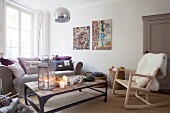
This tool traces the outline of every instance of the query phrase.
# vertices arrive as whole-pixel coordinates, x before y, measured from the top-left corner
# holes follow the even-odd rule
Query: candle
[[[60,88],[64,88],[65,84],[65,82],[63,81],[61,81],[59,82]]]
[[[49,81],[50,85],[54,86],[55,88],[56,84],[56,81],[54,76],[50,76]]]
[[[44,87],[44,81],[40,78],[39,77],[38,84],[39,84],[38,87],[40,88]]]
[[[43,82],[45,83],[45,84],[44,88],[47,89],[48,89],[48,81]]]
[[[69,85],[68,84],[68,77],[64,75],[63,78],[64,83],[65,81],[65,86]]]
[[[69,80],[70,84],[73,85],[74,83],[74,77],[70,77]]]

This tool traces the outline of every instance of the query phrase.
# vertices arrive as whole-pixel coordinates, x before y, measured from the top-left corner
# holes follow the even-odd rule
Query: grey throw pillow
[[[25,61],[26,68],[26,72],[28,75],[33,74],[37,74],[38,72],[38,67],[37,66],[42,62],[40,61]]]

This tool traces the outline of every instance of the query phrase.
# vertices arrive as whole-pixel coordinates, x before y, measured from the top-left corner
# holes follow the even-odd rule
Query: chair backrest
[[[144,55],[139,62],[138,65],[136,73],[138,74],[142,74],[146,75],[153,76],[156,70],[157,71],[159,68],[161,73],[157,78],[159,79],[160,78],[164,78],[162,77],[166,76],[167,59],[167,55],[163,53],[156,54],[152,53],[148,53]],[[144,77],[138,77],[137,78],[132,79],[134,80],[135,79],[135,80],[139,87],[143,87],[146,86],[149,80],[148,78]],[[160,85],[156,86],[159,87],[159,86]],[[156,80],[155,78],[155,80],[154,83]],[[158,82],[157,84],[159,84]]]

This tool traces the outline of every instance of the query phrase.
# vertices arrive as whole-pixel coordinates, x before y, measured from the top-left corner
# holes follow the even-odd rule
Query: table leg
[[[47,97],[43,97],[43,98],[37,96],[39,101],[40,107],[40,113],[44,113],[44,108],[45,104],[48,100],[50,97],[51,96]]]
[[[25,104],[28,105],[27,98],[27,91],[28,87],[24,84],[24,96]]]
[[[105,97],[103,101],[106,102],[107,102],[107,81],[105,84]]]

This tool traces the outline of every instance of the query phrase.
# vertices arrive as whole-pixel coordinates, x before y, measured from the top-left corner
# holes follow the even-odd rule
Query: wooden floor
[[[125,98],[124,96],[120,96],[112,95],[112,91],[109,87],[108,92],[108,102],[103,102],[103,97],[96,99],[90,101],[73,107],[63,110],[56,113],[170,113],[170,105],[161,107],[146,109],[125,109],[124,106],[124,102]],[[46,110],[47,110],[60,105],[64,103],[64,104],[68,102],[73,101],[74,101],[76,97],[78,99],[82,98],[82,94],[77,94],[77,92],[73,92],[68,95],[65,95],[57,96],[53,99],[49,101],[46,106]],[[154,102],[160,102],[165,100],[169,100],[170,102],[170,95],[164,94],[155,93],[151,93],[151,101]],[[135,97],[129,97],[132,98],[130,102],[132,104],[143,104],[140,100]],[[127,90],[117,90],[119,94],[120,93],[125,94],[125,91]],[[34,98],[37,103],[37,99],[35,96],[31,97]],[[23,98],[19,99],[24,103]],[[86,95],[88,93],[85,93],[85,97]],[[98,88],[101,89],[102,91],[102,88]],[[37,112],[32,112],[35,113]]]
[[[161,90],[154,92],[155,91],[151,91],[152,93],[165,94],[170,95],[170,90]]]

